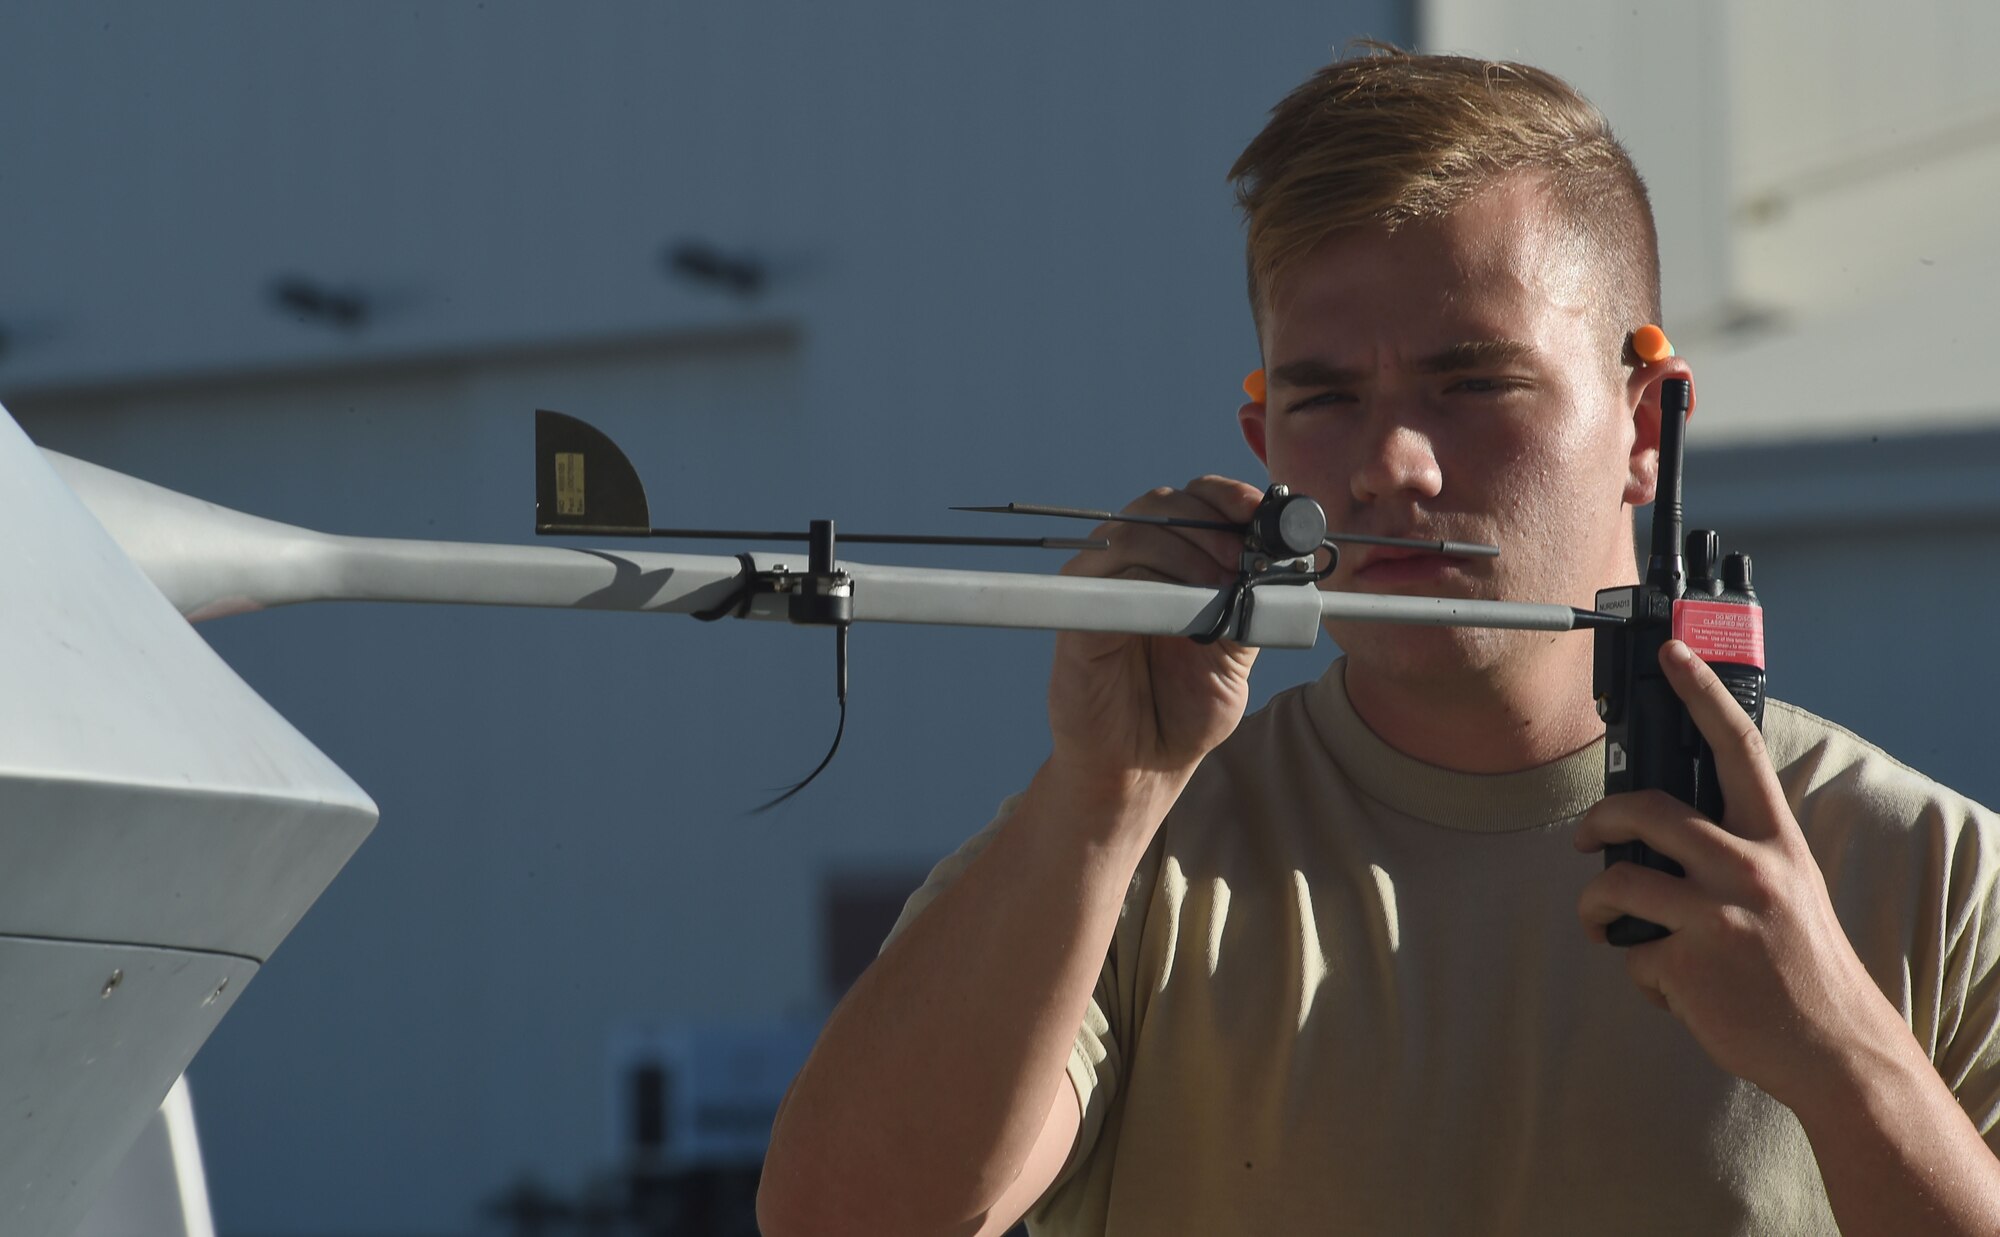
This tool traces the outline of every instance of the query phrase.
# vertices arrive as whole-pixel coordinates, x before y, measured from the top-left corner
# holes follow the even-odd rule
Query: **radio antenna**
[[[1667,379],[1662,383],[1659,464],[1652,529],[1652,543],[1646,578],[1646,586],[1660,588],[1673,598],[1681,598],[1685,589],[1685,574],[1682,553],[1682,473],[1686,417],[1691,403],[1691,381],[1682,378]]]

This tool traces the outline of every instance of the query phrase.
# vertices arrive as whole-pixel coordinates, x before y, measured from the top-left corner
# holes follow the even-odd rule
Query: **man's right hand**
[[[1244,713],[1255,650],[1225,640],[1203,645],[1183,637],[1148,637],[1070,632],[1058,637],[1050,694],[1054,769],[1075,785],[1131,787],[1137,781],[1166,781],[1175,794],[1202,758],[1233,731]],[[1084,551],[1063,568],[1065,575],[1152,580],[1217,588],[1227,586],[1238,575],[1243,538],[1223,531],[1108,522],[1094,532],[1111,543],[1108,551]],[[1217,475],[1193,479],[1184,490],[1157,488],[1129,504],[1124,513],[1246,523],[1263,496],[1257,487]]]

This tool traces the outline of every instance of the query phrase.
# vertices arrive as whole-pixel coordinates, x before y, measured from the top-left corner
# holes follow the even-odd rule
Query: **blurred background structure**
[[[606,429],[641,469],[658,523],[1017,533],[944,508],[1013,499],[1115,506],[1147,487],[1213,471],[1259,478],[1233,421],[1238,377],[1257,363],[1226,169],[1274,101],[1356,34],[1544,64],[1597,98],[1632,146],[1661,211],[1670,333],[1698,371],[1688,510],[1758,560],[1776,693],[1852,726],[1917,767],[1990,802],[2000,790],[1978,721],[2000,683],[1979,619],[2000,601],[2000,403],[1982,377],[1999,253],[1985,223],[2000,186],[1999,11],[1970,3],[1687,5],[1643,16],[1574,0],[1246,0],[1239,4],[816,5],[768,0],[569,6],[502,0],[288,6],[93,2],[0,13],[0,399],[40,443],[244,511],[338,533],[529,541],[531,411],[554,407]],[[915,883],[1029,775],[1043,751],[1047,637],[996,632],[858,629],[846,742],[818,784],[769,815],[745,813],[819,760],[836,722],[830,635],[651,616],[381,606],[308,608],[220,620],[200,629],[242,675],[375,796],[382,825],[241,1000],[190,1070],[217,1229],[225,1237],[429,1237],[576,1230],[616,1209],[624,1169],[707,1184],[649,1204],[690,1232],[729,1232],[778,1088]],[[1055,556],[970,551],[854,557],[1054,570]],[[1263,695],[1319,673],[1326,647],[1260,665]]]

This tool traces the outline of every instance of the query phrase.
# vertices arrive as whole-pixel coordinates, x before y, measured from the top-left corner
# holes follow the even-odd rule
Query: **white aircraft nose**
[[[0,549],[0,911],[0,974],[8,978],[0,1022],[0,1075],[10,1080],[0,1104],[0,1232],[70,1233],[223,1012],[370,832],[378,813],[370,797],[238,678],[129,558],[10,418],[0,409],[0,492],[6,503]],[[162,519],[153,532],[172,537],[172,520]]]

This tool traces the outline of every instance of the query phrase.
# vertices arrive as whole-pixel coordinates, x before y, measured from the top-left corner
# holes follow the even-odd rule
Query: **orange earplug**
[[[1267,389],[1265,371],[1260,368],[1252,371],[1244,378],[1242,385],[1243,391],[1252,402],[1261,404],[1266,402]]]
[[[1645,324],[1633,331],[1630,337],[1630,345],[1633,352],[1640,361],[1647,364],[1657,363],[1675,355],[1675,350],[1661,328],[1652,324]]]

